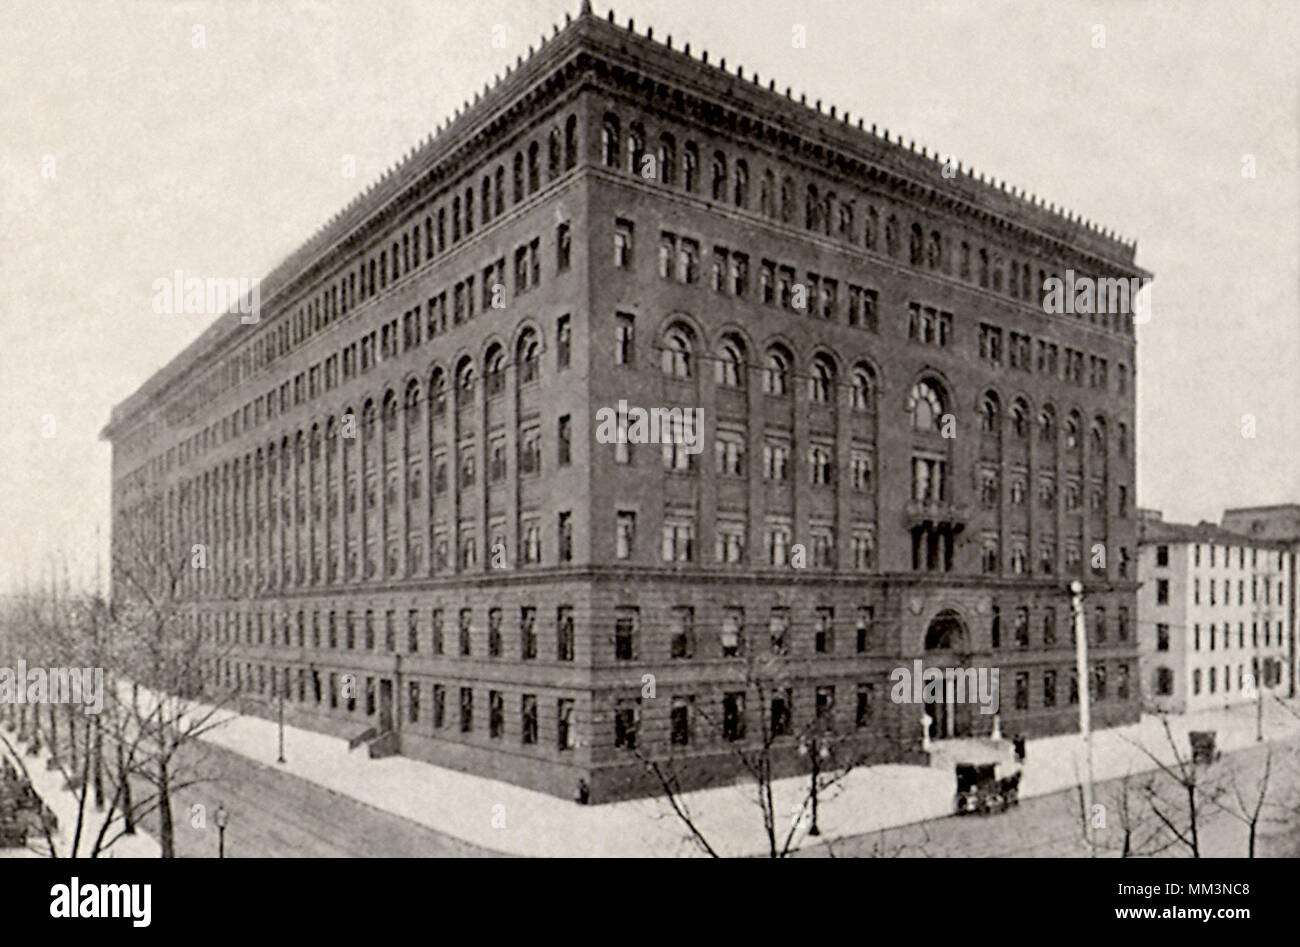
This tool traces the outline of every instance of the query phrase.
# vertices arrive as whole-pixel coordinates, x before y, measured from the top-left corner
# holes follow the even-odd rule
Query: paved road
[[[1080,833],[1078,790],[1069,790],[1026,799],[1004,814],[955,816],[899,827],[885,832],[838,840],[802,850],[801,855],[849,857],[1084,857],[1089,853]],[[1292,800],[1289,820],[1281,810],[1269,809],[1270,821],[1260,827],[1257,857],[1294,857],[1300,854],[1300,829],[1294,804],[1300,784],[1300,740],[1272,743],[1274,754],[1267,800]],[[1202,857],[1246,856],[1248,827],[1212,805],[1198,822]],[[1257,789],[1265,755],[1265,746],[1254,746],[1226,755],[1216,766],[1239,774],[1238,784],[1248,798]],[[1098,855],[1118,856],[1122,848],[1122,820],[1117,817],[1121,780],[1098,783],[1097,800],[1108,805],[1107,828],[1098,832],[1099,844],[1108,848]],[[1133,811],[1154,826],[1148,807],[1134,790],[1128,794]],[[1176,846],[1163,852],[1164,857],[1188,857],[1187,847]]]
[[[219,802],[230,813],[225,838],[226,857],[444,857],[487,856],[497,854],[442,834],[404,818],[374,808],[284,772],[208,744],[189,745],[182,751],[185,776],[195,773],[211,774],[214,778],[181,791],[173,801],[177,857],[216,857],[219,839],[214,818]],[[205,827],[192,826],[192,805],[204,805]],[[156,837],[157,813],[148,814],[143,827]]]

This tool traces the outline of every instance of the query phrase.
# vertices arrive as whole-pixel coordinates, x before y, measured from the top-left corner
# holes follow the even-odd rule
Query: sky
[[[10,423],[0,430],[0,592],[58,569],[88,581],[107,557],[111,448],[97,438],[111,410],[202,331],[212,317],[155,313],[153,281],[174,274],[260,278],[465,102],[579,5],[580,0],[232,0],[224,3],[6,0],[0,47],[0,384]],[[1300,501],[1300,177],[1298,162],[1300,5],[1286,0],[1125,0],[1050,4],[1026,0],[806,0],[637,0],[616,6],[617,21],[700,50],[866,120],[1137,240],[1137,264],[1155,273],[1150,322],[1138,328],[1138,503],[1175,520],[1218,520],[1224,507]]]

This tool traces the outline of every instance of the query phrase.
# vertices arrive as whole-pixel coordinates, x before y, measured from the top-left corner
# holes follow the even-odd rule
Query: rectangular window
[[[574,661],[574,619],[572,606],[557,606],[557,661]]]
[[[862,683],[857,686],[856,695],[855,726],[859,728],[867,727],[871,719],[873,704],[873,685],[869,683]]]
[[[537,658],[536,609],[530,606],[522,606],[521,611],[521,656],[525,661]]]
[[[571,355],[571,321],[569,315],[562,315],[557,322],[557,370],[563,370],[569,368]]]
[[[635,512],[629,511],[618,511],[616,527],[616,559],[630,559],[634,548],[636,516]]]
[[[433,729],[442,729],[445,723],[445,709],[446,699],[445,686],[436,683],[433,687]]]
[[[502,692],[494,690],[489,692],[489,731],[491,739],[498,739],[502,737],[504,730],[504,701]]]
[[[615,708],[614,723],[615,737],[614,742],[616,748],[636,749],[639,724],[639,699],[619,700]]]
[[[444,654],[443,626],[443,614],[442,609],[433,609],[431,613],[431,650],[433,654]]]
[[[521,700],[521,743],[525,745],[536,744],[538,735],[538,718],[537,697],[533,694],[523,694]]]
[[[557,259],[557,272],[562,272],[570,268],[571,248],[571,241],[570,224],[567,220],[557,225],[556,237]]]
[[[614,635],[615,658],[619,660],[634,660],[636,655],[636,646],[637,624],[639,609],[635,607],[618,607],[616,611]]]
[[[562,698],[557,701],[557,747],[562,751],[573,749],[577,743],[576,724],[574,710],[574,700]]]
[[[671,704],[670,717],[671,743],[676,746],[688,746],[691,741],[691,709],[694,698],[686,697],[674,697]]]
[[[630,221],[618,218],[615,223],[614,238],[614,266],[620,268],[630,268],[632,261],[634,224]]]
[[[621,312],[616,314],[616,334],[615,363],[621,365],[634,365],[635,320],[633,315]]]
[[[473,723],[473,689],[468,687],[461,687],[460,692],[460,701],[459,705],[460,717],[460,731],[464,733],[472,732]]]
[[[693,654],[694,632],[694,610],[690,605],[673,608],[670,648],[670,657],[677,659],[691,658]]]
[[[459,651],[461,656],[471,656],[472,626],[472,609],[460,609],[458,630],[459,634]]]
[[[731,742],[735,742],[743,739],[745,735],[745,694],[741,692],[730,692],[723,695],[723,712],[722,731],[723,739]]]
[[[816,612],[816,620],[814,636],[814,652],[820,654],[831,654],[834,650],[834,609],[830,607],[817,607]]]

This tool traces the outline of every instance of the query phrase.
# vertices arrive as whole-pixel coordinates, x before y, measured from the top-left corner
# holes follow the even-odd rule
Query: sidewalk
[[[17,743],[16,732],[3,723],[5,735],[23,755],[22,759],[32,783],[33,788],[58,819],[59,829],[52,834],[58,857],[68,857],[71,853],[73,836],[76,826],[78,803],[77,795],[65,787],[62,774],[56,769],[48,770],[45,765],[50,756],[48,749],[44,744],[38,757],[26,756],[26,748]],[[120,857],[156,858],[160,856],[159,844],[141,826],[134,835],[124,835],[98,857],[104,858]],[[83,820],[82,835],[78,845],[78,856],[87,858],[107,813],[95,811],[92,791],[87,797]],[[0,849],[0,858],[41,857],[46,845],[43,833],[36,831],[28,834],[28,849]],[[120,821],[110,828],[110,837],[120,831]]]
[[[371,760],[363,747],[349,753],[343,740],[286,725],[286,771],[386,811],[479,846],[520,856],[622,857],[699,855],[699,850],[664,799],[654,798],[587,806],[512,785],[400,757]],[[954,785],[951,771],[916,766],[880,765],[851,772],[837,792],[821,797],[819,821],[824,841],[950,815]],[[751,783],[689,793],[684,799],[704,835],[721,855],[764,854],[767,844]],[[1154,768],[1141,746],[1168,763],[1174,757],[1159,718],[1146,716],[1139,724],[1093,733],[1093,775],[1097,781]],[[1076,734],[1029,740],[1020,796],[1031,797],[1070,788],[1086,770],[1082,738]],[[1255,743],[1255,708],[1251,705],[1168,719],[1183,756],[1187,756],[1187,730],[1217,730],[1219,750],[1230,751]],[[277,728],[275,722],[231,714],[204,739],[269,766],[277,766]],[[777,811],[787,830],[808,783],[805,776],[779,780],[773,787]],[[1300,719],[1275,706],[1265,710],[1265,740],[1300,734]]]

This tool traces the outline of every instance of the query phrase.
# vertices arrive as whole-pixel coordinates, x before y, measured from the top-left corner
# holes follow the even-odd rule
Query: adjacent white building
[[[1295,573],[1294,554],[1286,543],[1235,533],[1207,521],[1194,525],[1163,522],[1158,513],[1143,513],[1139,541],[1138,637],[1141,684],[1144,703],[1166,712],[1183,713],[1256,700],[1258,684],[1268,694],[1286,695],[1292,688],[1291,631],[1294,627],[1294,596],[1290,584]]]

